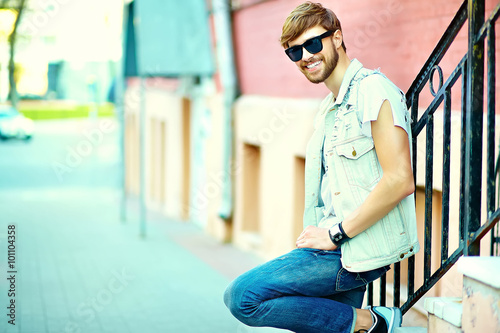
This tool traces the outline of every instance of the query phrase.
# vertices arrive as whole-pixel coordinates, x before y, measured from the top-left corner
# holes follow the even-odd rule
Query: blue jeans
[[[353,333],[356,317],[355,308],[361,308],[366,288],[366,284],[378,278],[389,269],[389,265],[372,271],[357,273],[352,273],[342,268],[340,257],[340,251],[326,251],[307,248],[297,249],[257,267],[245,273],[233,281],[227,288],[224,295],[224,302],[234,316],[243,323],[250,326],[267,326],[286,329],[296,332],[340,332]]]

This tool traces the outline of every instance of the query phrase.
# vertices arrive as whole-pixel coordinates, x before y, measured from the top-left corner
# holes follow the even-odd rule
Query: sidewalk
[[[0,267],[2,276],[7,275],[7,225],[16,225],[15,251],[15,297],[7,297],[10,282],[3,278],[0,283],[0,303],[2,310],[0,332],[40,333],[45,332],[119,333],[192,332],[228,333],[263,332],[277,331],[269,329],[251,329],[241,324],[231,316],[222,301],[223,291],[231,279],[259,263],[259,259],[226,245],[219,244],[190,223],[173,222],[150,216],[147,227],[147,239],[138,238],[139,225],[134,209],[129,209],[129,220],[124,223],[119,221],[119,192],[110,189],[68,188],[55,190],[43,189],[36,190],[22,189],[0,191]],[[15,299],[15,326],[8,324],[9,300]]]
[[[105,118],[94,120],[85,119],[36,122],[36,132],[31,142],[5,141],[0,144],[0,333],[189,333],[193,332],[221,333],[274,332],[278,330],[249,328],[239,323],[229,312],[223,303],[223,291],[232,279],[261,262],[258,258],[227,245],[220,244],[191,223],[169,221],[163,216],[148,213],[146,239],[140,238],[137,202],[131,199],[127,207],[127,222],[120,221],[120,193],[116,189],[119,183],[120,166],[118,145],[118,125]],[[53,167],[54,161],[68,166],[61,178]],[[15,226],[15,238],[8,239],[9,224]],[[74,151],[80,152],[78,164],[75,160]]]

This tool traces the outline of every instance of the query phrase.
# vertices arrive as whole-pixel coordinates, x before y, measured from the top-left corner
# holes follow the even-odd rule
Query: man
[[[384,275],[392,263],[405,259],[419,250],[413,193],[414,187],[410,150],[411,142],[410,123],[403,92],[379,72],[365,69],[357,59],[350,60],[347,55],[340,22],[332,11],[314,3],[307,2],[300,5],[289,15],[284,24],[281,39],[285,52],[303,74],[313,83],[324,83],[331,92],[323,101],[315,120],[315,131],[308,144],[306,157],[304,230],[296,241],[297,249],[255,268],[239,277],[227,288],[224,297],[225,303],[236,318],[249,326],[268,326],[300,332],[391,332],[402,323],[401,311],[397,308],[375,307],[361,310],[366,284]]]

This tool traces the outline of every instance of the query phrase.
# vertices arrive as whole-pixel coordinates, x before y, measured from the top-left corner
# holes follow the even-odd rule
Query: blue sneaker
[[[397,327],[400,327],[402,322],[402,314],[400,309],[396,307],[387,307],[378,306],[374,307],[370,307],[368,308],[372,315],[374,323],[371,328],[366,332],[370,333],[393,333]]]

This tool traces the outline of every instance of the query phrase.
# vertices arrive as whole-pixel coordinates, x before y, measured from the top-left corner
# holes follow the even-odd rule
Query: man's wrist
[[[351,239],[345,232],[342,227],[342,222],[340,223],[335,225],[331,228],[329,230],[329,234],[330,238],[334,245],[338,246],[339,247],[344,243]]]

